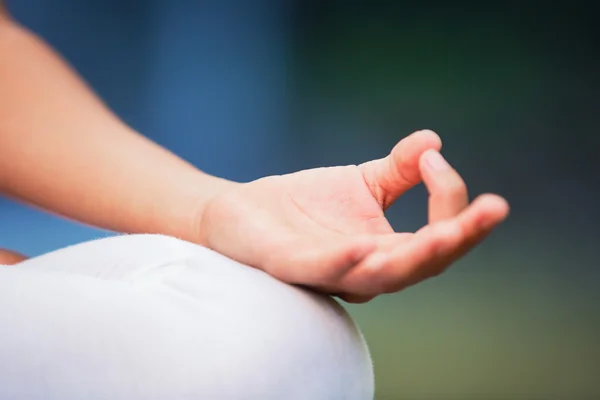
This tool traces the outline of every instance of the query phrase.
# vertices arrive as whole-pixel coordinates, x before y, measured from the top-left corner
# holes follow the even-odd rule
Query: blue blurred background
[[[598,261],[600,182],[597,171],[600,142],[600,35],[594,2],[549,3],[539,7],[512,2],[455,2],[430,7],[416,2],[275,0],[147,1],[7,0],[15,18],[45,38],[68,59],[118,115],[135,128],[211,174],[241,181],[318,166],[358,163],[385,155],[398,140],[415,130],[428,127],[442,135],[445,155],[465,177],[472,195],[490,191],[506,195],[512,206],[512,216],[491,238],[444,275],[394,295],[379,298],[366,305],[347,306],[365,333],[374,358],[378,399],[600,399],[600,276]],[[0,245],[32,256],[107,234],[0,198]],[[415,230],[426,222],[426,192],[421,186],[402,198],[388,213],[396,230]]]

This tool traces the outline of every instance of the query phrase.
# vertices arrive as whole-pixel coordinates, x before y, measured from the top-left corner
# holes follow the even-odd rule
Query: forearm
[[[25,260],[27,258],[23,255],[12,251],[1,249],[0,250],[0,266],[10,265],[18,263]]]
[[[41,40],[15,24],[0,19],[0,190],[6,194],[55,213],[92,225],[115,231],[161,233],[193,240],[195,225],[205,202],[224,187],[233,184],[204,174],[189,164],[130,129],[111,113],[65,63]]]

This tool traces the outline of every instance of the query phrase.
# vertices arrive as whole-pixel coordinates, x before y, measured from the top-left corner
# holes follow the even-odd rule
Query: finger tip
[[[501,221],[507,218],[510,212],[510,206],[507,200],[501,196],[494,194],[488,193],[480,196],[479,201],[487,209],[489,213],[493,215],[497,221]]]
[[[439,153],[439,151],[433,148],[428,148],[420,154],[419,159],[419,166],[422,171],[426,170],[427,168],[427,159],[433,155],[434,154]]]
[[[439,152],[441,149],[441,139],[435,132],[426,129],[415,132],[401,140],[391,151],[391,155],[389,159],[395,164],[398,169],[402,170],[404,176],[409,176],[416,182],[420,180],[418,170],[422,168],[422,157],[424,153],[431,150]]]
[[[442,141],[439,135],[434,131],[430,129],[422,129],[415,132],[414,135],[418,135],[424,143],[428,143],[429,147],[435,149],[439,151],[442,146]]]
[[[440,176],[446,179],[450,178],[446,172],[454,169],[452,167],[446,159],[438,150],[434,149],[426,149],[421,155],[419,159],[419,168],[421,172],[423,178],[427,184],[428,180],[427,177],[431,178],[435,176]],[[439,175],[440,171],[445,173],[443,175]]]

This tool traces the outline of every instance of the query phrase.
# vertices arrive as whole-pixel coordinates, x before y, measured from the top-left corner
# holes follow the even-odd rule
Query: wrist
[[[188,183],[184,184],[176,199],[172,199],[166,207],[170,208],[172,212],[166,212],[160,213],[162,216],[162,233],[177,237],[184,240],[201,245],[206,246],[205,239],[205,233],[202,228],[202,221],[206,210],[210,203],[219,195],[240,185],[240,183],[235,182],[209,175],[197,170],[195,176]]]

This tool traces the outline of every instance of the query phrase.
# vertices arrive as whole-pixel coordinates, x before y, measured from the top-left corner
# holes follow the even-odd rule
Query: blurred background
[[[444,139],[444,154],[464,176],[473,196],[488,191],[505,195],[513,207],[510,218],[484,243],[444,275],[394,295],[384,296],[364,305],[346,306],[364,331],[374,359],[378,399],[600,399],[600,272],[598,267],[600,184],[597,153],[600,146],[600,30],[597,26],[598,7],[592,2],[552,2],[537,6],[505,1],[444,3],[436,5],[400,1],[282,0],[147,1],[7,0],[14,16],[58,49],[126,123],[208,172],[240,182],[317,166],[353,164],[384,156],[399,139],[418,129],[431,128]],[[109,234],[0,199],[0,245],[32,256]],[[426,191],[418,186],[390,209],[389,217],[396,230],[414,230],[426,223]]]

